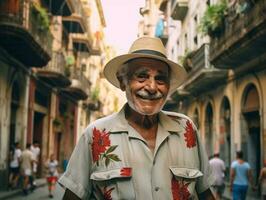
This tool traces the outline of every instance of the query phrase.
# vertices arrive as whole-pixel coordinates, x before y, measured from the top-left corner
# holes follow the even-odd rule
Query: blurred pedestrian
[[[48,172],[47,173],[47,179],[49,195],[50,198],[53,198],[53,192],[55,188],[56,183],[58,178],[58,169],[57,171],[58,166],[58,162],[55,158],[54,154],[51,154],[49,159],[48,159],[46,163],[46,167]]]
[[[261,196],[262,198],[260,199],[265,200],[266,200],[266,160],[264,160],[264,166],[260,171],[259,180],[258,182],[261,188]]]
[[[212,158],[211,158],[209,162],[212,170],[212,172],[215,178],[215,183],[214,181],[213,187],[215,194],[217,200],[220,200],[224,191],[225,187],[224,179],[225,165],[223,160],[219,158],[219,153],[215,153]]]
[[[10,169],[9,182],[9,186],[13,189],[17,187],[20,172],[19,170],[19,166],[20,162],[19,161],[21,154],[22,153],[18,142],[17,141],[14,145],[14,146],[11,147],[10,152],[9,159],[10,157]]]
[[[36,186],[36,185],[35,181],[38,169],[39,158],[40,152],[40,145],[38,141],[34,141],[32,147],[31,145],[31,150],[33,154],[34,161],[33,166],[33,171],[32,178],[31,182],[32,181],[34,186]]]
[[[31,145],[32,144],[27,144],[26,147],[25,151],[24,149],[23,151],[20,158],[21,164],[21,174],[23,177],[23,192],[26,196],[28,193],[29,184],[32,188],[32,185],[30,183],[30,176],[32,176],[32,171],[34,159],[33,153],[30,151]]]
[[[236,156],[236,160],[232,162],[231,166],[230,175],[230,190],[232,191],[233,195],[233,200],[245,200],[248,188],[249,182],[251,185],[253,190],[255,188],[253,184],[251,167],[249,163],[243,160],[243,152],[241,151],[237,151]]]

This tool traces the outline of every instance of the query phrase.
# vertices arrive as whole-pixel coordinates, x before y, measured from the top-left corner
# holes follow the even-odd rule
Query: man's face
[[[131,108],[141,114],[146,115],[152,115],[158,113],[162,108],[165,103],[169,91],[170,83],[170,77],[169,68],[167,64],[161,61],[152,59],[144,58],[140,58],[132,60],[128,64],[128,83],[121,88],[126,91],[127,100]]]

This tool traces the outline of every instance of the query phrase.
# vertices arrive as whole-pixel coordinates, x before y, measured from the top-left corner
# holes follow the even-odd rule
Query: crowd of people
[[[34,141],[33,144],[26,144],[26,148],[22,151],[18,142],[11,146],[9,158],[10,158],[10,162],[9,167],[10,167],[9,174],[9,187],[11,190],[16,189],[22,189],[24,195],[28,195],[29,193],[34,191],[36,187],[36,181],[39,165],[39,164],[43,164],[46,170],[46,174],[49,196],[51,199],[53,196],[53,192],[58,175],[58,162],[55,158],[54,154],[51,154],[49,158],[43,163],[40,160],[40,145],[38,141]]]
[[[230,170],[230,174],[228,174],[230,180],[229,184],[229,188],[233,200],[246,200],[247,192],[249,187],[254,191],[259,191],[262,200],[266,200],[266,161],[264,161],[264,166],[261,170],[256,184],[253,176],[251,167],[249,163],[243,159],[244,156],[242,151],[236,151],[236,159],[231,163]],[[223,194],[225,190],[225,170],[226,170],[224,161],[219,157],[219,153],[215,153],[209,161],[210,165],[212,169],[213,175],[215,177],[215,181],[212,186],[217,200],[222,199]]]

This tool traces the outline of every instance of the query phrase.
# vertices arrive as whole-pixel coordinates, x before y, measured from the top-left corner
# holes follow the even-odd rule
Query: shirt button
[[[155,165],[155,160],[153,160],[153,165]]]
[[[160,188],[159,187],[155,187],[155,191],[159,191]]]

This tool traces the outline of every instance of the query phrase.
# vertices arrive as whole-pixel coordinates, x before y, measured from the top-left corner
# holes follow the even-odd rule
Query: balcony
[[[72,33],[73,34],[70,34],[71,39],[72,37],[73,45],[73,49],[74,47],[75,51],[80,52],[90,52],[92,51],[91,46],[92,40],[91,42],[87,34],[83,33],[85,34]]]
[[[70,96],[75,100],[85,100],[88,98],[90,85],[91,85],[90,81],[84,76],[82,71],[79,69],[75,69],[73,66],[70,71],[71,71],[70,75],[71,81],[71,85],[68,87],[61,90],[62,93]]]
[[[188,0],[172,0],[171,5],[171,17],[175,20],[180,20],[182,21],[185,17],[187,13],[188,9]]]
[[[73,12],[74,7],[73,4],[74,3],[73,0],[41,0],[51,14],[55,16],[70,16]]]
[[[26,0],[4,0],[0,2],[0,44],[8,53],[14,57],[23,64],[28,67],[41,67],[46,65],[51,58],[50,56],[51,54],[52,36],[49,29],[49,19],[47,13],[41,7]]]
[[[69,33],[83,33],[87,32],[87,16],[84,11],[84,9],[82,3],[78,0],[72,0],[74,1],[73,6],[74,4],[74,13],[70,16],[63,17],[63,25],[65,29]]]
[[[169,37],[168,32],[168,28],[167,21],[163,19],[159,19],[159,20],[156,25],[155,34],[156,37],[160,38],[164,45],[165,47],[166,45]]]
[[[67,73],[66,66],[65,56],[64,56],[63,52],[58,51],[54,51],[52,54],[52,58],[48,65],[40,69],[36,69],[36,73],[38,77],[48,83],[54,87],[66,87],[70,85],[71,83]]]
[[[102,52],[101,47],[100,41],[95,41],[92,47],[91,55],[93,55],[100,56]]]
[[[225,25],[224,30],[220,36],[220,37],[211,39],[210,48],[211,53],[210,58],[211,62],[215,67],[223,69],[239,69],[240,66],[249,65],[254,71],[254,66],[262,66],[261,63],[263,63],[262,59],[264,58],[264,64],[265,62],[265,56],[266,50],[265,46],[266,42],[266,17],[265,13],[266,7],[266,0],[257,0],[255,4],[249,4],[246,10],[243,10],[239,12],[236,6],[231,6],[228,14],[225,19]],[[259,64],[255,62],[262,62]]]
[[[192,69],[188,72],[188,76],[186,80],[182,85],[183,90],[187,91],[193,94],[198,94],[213,88],[214,86],[222,83],[227,80],[226,79],[227,75],[227,70],[220,70],[213,67],[209,62],[209,46],[208,44],[204,44],[196,51],[195,51],[191,57]]]

